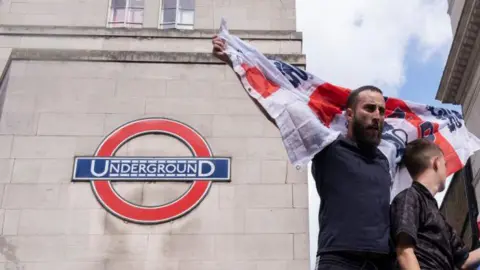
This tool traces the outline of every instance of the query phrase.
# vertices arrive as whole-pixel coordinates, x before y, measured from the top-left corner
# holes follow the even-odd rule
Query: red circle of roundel
[[[176,200],[165,205],[154,207],[146,207],[132,204],[118,195],[113,188],[110,181],[104,180],[98,180],[96,181],[91,181],[92,188],[96,197],[103,206],[113,214],[122,219],[137,223],[149,224],[160,223],[172,220],[186,214],[198,205],[206,195],[211,185],[211,181],[194,181],[187,192]],[[194,156],[199,157],[212,157],[211,151],[208,145],[201,135],[191,128],[184,124],[173,120],[161,118],[150,118],[137,120],[126,124],[118,128],[105,138],[96,151],[95,156],[106,157],[111,156],[124,144],[131,139],[138,136],[150,133],[162,133],[170,135],[184,142],[192,151]]]

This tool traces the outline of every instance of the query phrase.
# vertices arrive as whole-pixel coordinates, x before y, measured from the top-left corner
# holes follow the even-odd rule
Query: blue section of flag
[[[77,157],[74,162],[73,181],[111,180],[132,181],[154,181],[199,180],[226,181],[230,180],[230,158],[147,158],[125,157]]]

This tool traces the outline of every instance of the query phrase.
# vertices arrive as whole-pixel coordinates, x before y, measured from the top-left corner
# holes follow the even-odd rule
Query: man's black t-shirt
[[[386,254],[390,252],[389,241],[390,232],[389,211],[391,178],[387,158],[376,148],[368,151],[360,148],[353,142],[342,135],[314,157],[312,167],[312,172],[321,201],[319,215],[318,255],[326,252],[343,251],[377,253]]]
[[[414,181],[411,187],[399,193],[392,202],[391,211],[392,235],[394,240],[400,233],[404,233],[410,237],[415,246],[415,254],[420,265],[421,269],[430,269],[434,270],[451,269],[455,266],[459,267],[465,262],[469,255],[467,247],[439,211],[437,203],[434,197],[426,187],[419,183]]]

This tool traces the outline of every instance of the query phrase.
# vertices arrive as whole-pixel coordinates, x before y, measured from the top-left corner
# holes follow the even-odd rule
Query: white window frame
[[[160,7],[160,11],[159,22],[158,24],[160,28],[165,29],[177,29],[188,30],[192,30],[194,29],[195,17],[195,7],[192,9],[182,9],[184,10],[193,11],[193,20],[192,24],[185,24],[180,22],[179,19],[181,10],[180,9],[180,1],[183,1],[181,0],[174,0],[176,1],[176,5],[175,22],[164,23],[164,1],[166,0],[162,0]]]
[[[109,0],[109,6],[107,20],[107,27],[110,28],[139,28],[143,27],[143,21],[141,22],[130,22],[128,21],[129,11],[132,10],[142,10],[144,16],[145,10],[145,0],[141,9],[137,7],[131,7],[130,4],[132,0],[125,0],[126,4],[125,7],[124,18],[123,22],[115,22],[113,19],[114,12],[113,5],[112,5],[114,0]]]

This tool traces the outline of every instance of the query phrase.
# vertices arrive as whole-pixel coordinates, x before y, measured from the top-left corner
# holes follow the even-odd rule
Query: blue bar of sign
[[[218,181],[230,181],[230,158],[148,158],[126,157],[75,157],[72,181],[92,181],[96,180],[125,181],[191,181],[195,180]]]

